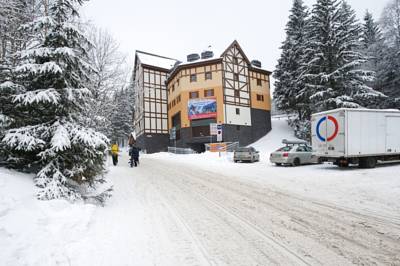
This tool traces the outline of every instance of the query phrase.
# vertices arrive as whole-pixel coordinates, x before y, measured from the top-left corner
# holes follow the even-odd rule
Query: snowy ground
[[[114,185],[114,195],[104,208],[81,204],[72,205],[63,201],[42,202],[33,200],[34,189],[30,176],[0,169],[0,265],[272,265],[322,265],[375,264],[400,265],[400,165],[390,165],[371,170],[360,170],[356,168],[342,170],[330,165],[317,165],[298,167],[276,167],[268,163],[269,151],[279,147],[281,138],[292,138],[284,121],[274,121],[272,133],[254,145],[262,152],[261,162],[253,164],[233,164],[230,155],[205,154],[197,155],[172,155],[164,153],[142,156],[140,167],[132,169],[127,167],[127,157],[123,157],[117,167],[111,167],[109,176]]]

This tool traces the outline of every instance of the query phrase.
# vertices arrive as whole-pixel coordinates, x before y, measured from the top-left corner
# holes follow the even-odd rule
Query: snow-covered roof
[[[169,70],[173,68],[177,61],[177,60],[170,58],[157,55],[140,51],[137,51],[136,54],[142,64],[148,65],[165,69]]]
[[[216,56],[214,54],[214,56],[210,58],[202,59],[201,58],[197,60],[193,61],[186,61],[178,65],[181,66],[193,64],[205,62],[212,61],[220,58],[222,57]]]

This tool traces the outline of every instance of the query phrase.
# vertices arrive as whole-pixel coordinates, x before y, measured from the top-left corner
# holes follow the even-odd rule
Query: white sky
[[[236,38],[250,60],[259,59],[265,68],[273,72],[280,54],[279,48],[285,37],[284,30],[292,4],[292,0],[248,0],[244,1],[232,0],[204,0],[200,1],[182,0],[92,0],[83,7],[83,17],[90,20],[97,25],[108,30],[120,44],[121,51],[127,53],[132,58],[136,49],[154,53],[182,60],[186,58],[187,53],[200,52],[211,45],[215,51],[221,52]],[[370,10],[377,20],[388,0],[348,0],[348,2],[357,12],[359,19],[362,19],[366,9]],[[304,0],[310,8],[316,0]]]

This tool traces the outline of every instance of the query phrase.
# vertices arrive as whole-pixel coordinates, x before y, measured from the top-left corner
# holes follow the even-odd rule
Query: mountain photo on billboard
[[[214,98],[212,99],[193,99],[189,100],[188,105],[188,116],[190,120],[199,119],[209,118],[213,118],[217,117],[217,106],[216,99]]]

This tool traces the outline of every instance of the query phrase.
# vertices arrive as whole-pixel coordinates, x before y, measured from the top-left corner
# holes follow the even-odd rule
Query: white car
[[[313,151],[311,147],[307,145],[307,142],[303,141],[293,141],[283,140],[283,143],[287,145],[282,147],[276,151],[270,154],[270,162],[275,164],[279,166],[282,165],[287,165],[298,166],[304,164],[321,163],[320,159],[312,153]]]

